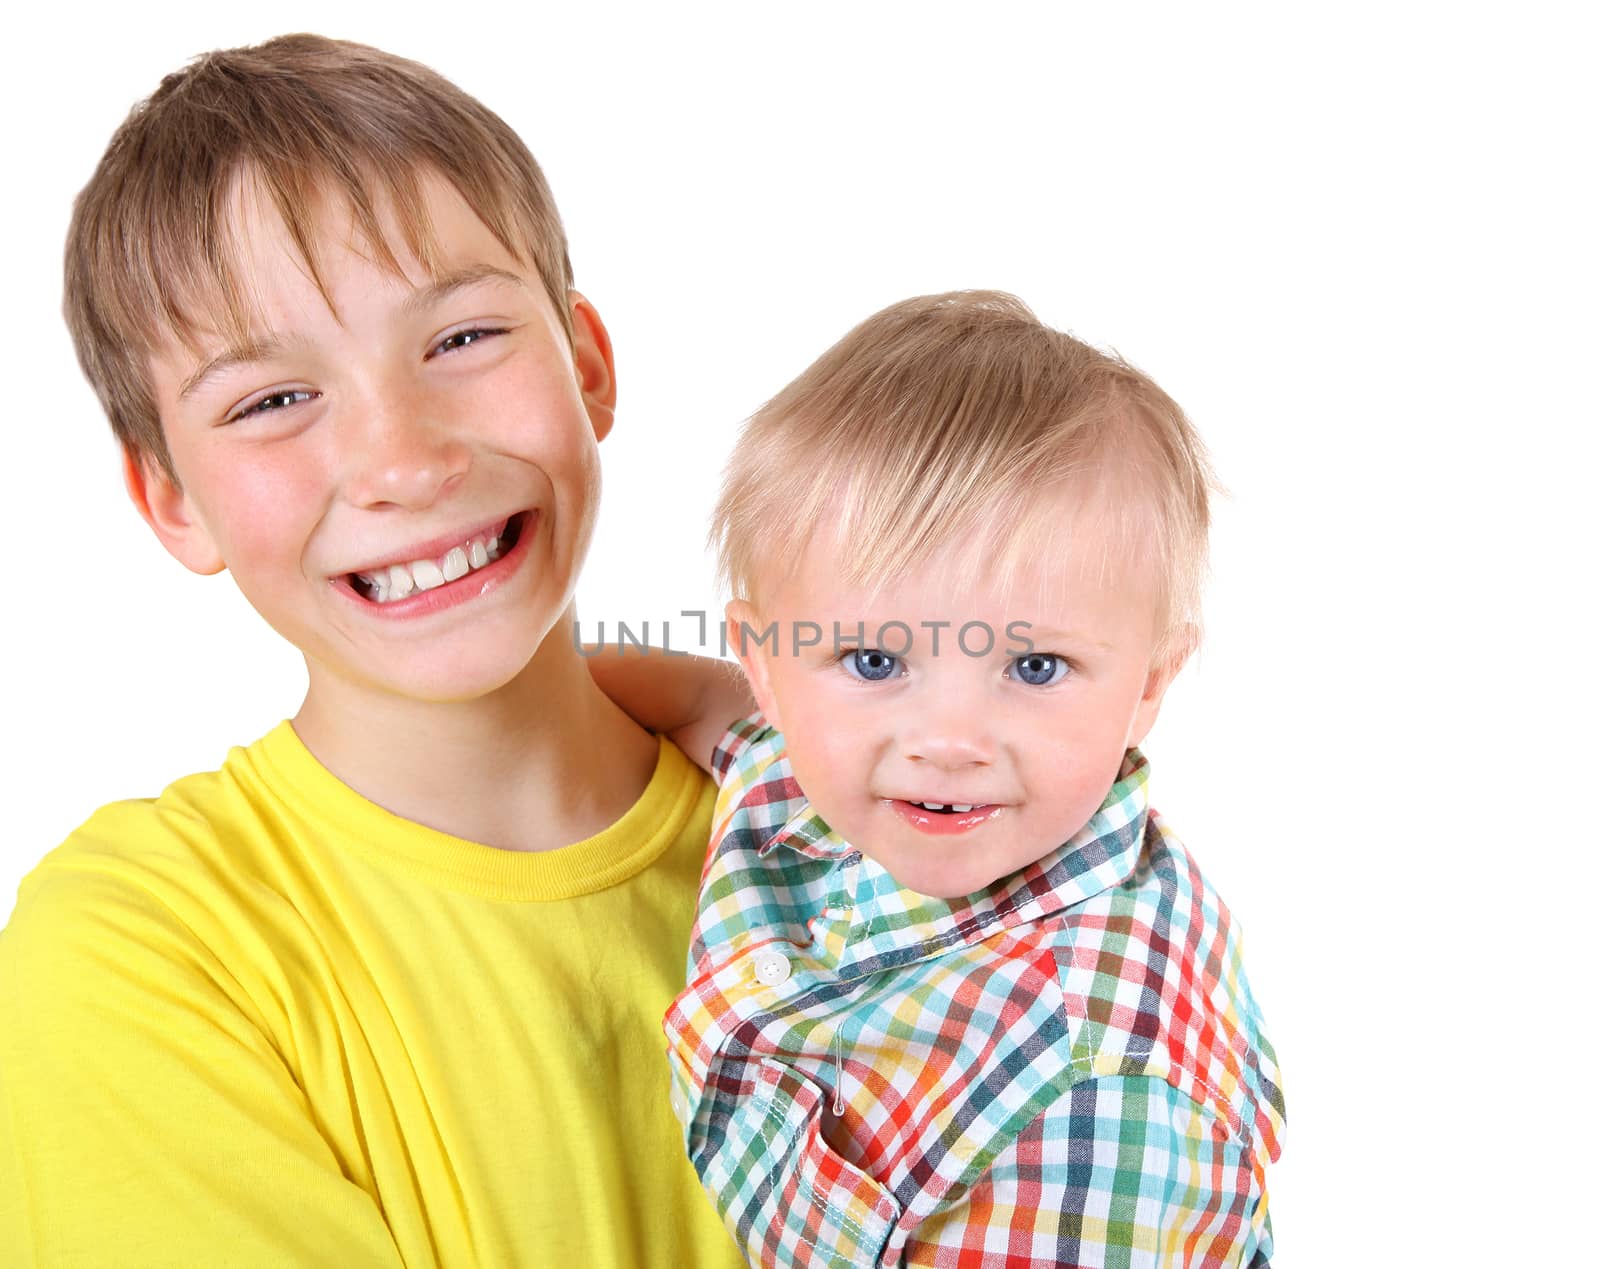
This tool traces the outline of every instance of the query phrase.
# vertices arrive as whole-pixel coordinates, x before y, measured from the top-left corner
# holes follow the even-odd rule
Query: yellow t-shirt
[[[665,740],[653,778],[635,806],[601,834],[551,853],[510,853],[463,841],[393,816],[339,783],[283,724],[253,746],[232,751],[221,771],[180,780],[156,799],[107,805],[27,876],[0,944],[0,1265],[434,1266],[733,1266],[742,1262],[688,1165],[670,1108],[659,1018],[679,986],[715,789]]]

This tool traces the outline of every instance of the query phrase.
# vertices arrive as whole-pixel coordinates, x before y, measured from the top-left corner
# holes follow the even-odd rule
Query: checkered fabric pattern
[[[778,733],[754,717],[728,729],[714,759],[721,786],[690,957],[689,983],[664,1020],[673,1074],[672,1096],[696,1170],[752,1264],[781,1266],[1266,1266],[1272,1250],[1263,1172],[1277,1154],[1285,1117],[1274,1054],[1262,1031],[1227,911],[1146,801],[1147,762],[1133,749],[1094,819],[1057,851],[977,896],[946,902],[907,891],[828,829],[796,785]]]

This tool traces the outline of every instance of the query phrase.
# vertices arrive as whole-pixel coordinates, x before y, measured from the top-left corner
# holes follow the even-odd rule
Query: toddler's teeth
[[[481,541],[475,540],[471,543],[469,560],[472,568],[483,568],[489,561],[488,551]]]
[[[430,560],[419,560],[410,565],[410,569],[417,589],[425,591],[438,587],[446,581],[445,573]]]
[[[445,581],[453,581],[465,575],[469,570],[468,556],[462,548],[458,547],[452,549],[445,557],[443,563],[443,577]]]
[[[951,804],[951,810],[958,813],[963,813],[970,812],[975,804]]]
[[[415,588],[411,571],[403,565],[393,565],[388,571],[388,586],[395,599],[404,598],[413,592]]]
[[[495,556],[499,548],[499,540],[498,536],[492,536],[487,540],[486,547],[487,553],[491,556]]]

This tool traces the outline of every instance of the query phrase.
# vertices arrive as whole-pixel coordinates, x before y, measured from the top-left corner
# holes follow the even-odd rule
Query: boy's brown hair
[[[1007,573],[1024,558],[1073,547],[1075,563],[1114,577],[1136,559],[1148,561],[1158,592],[1158,656],[1192,644],[1198,633],[1200,587],[1206,565],[1210,491],[1215,485],[1205,447],[1182,411],[1150,378],[1126,362],[1045,325],[1017,297],[993,290],[922,296],[890,306],[858,325],[748,420],[729,463],[710,533],[724,580],[737,598],[755,601],[781,581],[821,525],[849,549],[840,553],[849,583],[879,586],[952,546],[963,546],[969,567]]]
[[[440,75],[414,62],[362,45],[297,33],[254,46],[208,53],[165,79],[149,99],[133,107],[75,204],[66,250],[64,313],[82,366],[123,446],[175,477],[149,381],[149,361],[157,346],[174,337],[193,347],[207,330],[241,344],[249,339],[250,312],[233,260],[229,218],[243,182],[252,182],[276,209],[325,299],[315,227],[319,198],[329,194],[347,199],[355,225],[383,266],[401,272],[395,250],[381,229],[380,212],[391,209],[407,251],[431,272],[438,254],[419,188],[420,177],[435,172],[454,188],[512,256],[537,269],[556,313],[570,331],[571,268],[559,215],[539,167],[519,137],[502,119]]]

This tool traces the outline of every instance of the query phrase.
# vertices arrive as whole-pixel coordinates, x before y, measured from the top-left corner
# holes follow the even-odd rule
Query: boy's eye
[[[473,344],[505,333],[503,329],[483,328],[473,328],[455,332],[441,340],[428,354],[429,359],[445,353],[453,352]]]
[[[247,405],[232,415],[230,420],[240,419],[253,415],[260,415],[284,409],[314,398],[318,394],[302,390],[283,389],[271,392]]]
[[[1009,669],[1011,676],[1031,686],[1048,686],[1065,679],[1070,669],[1066,659],[1054,654],[1034,653],[1013,659]]]
[[[899,658],[888,655],[876,649],[859,649],[844,654],[841,663],[848,674],[862,680],[872,682],[884,681],[898,674],[900,669]]]

